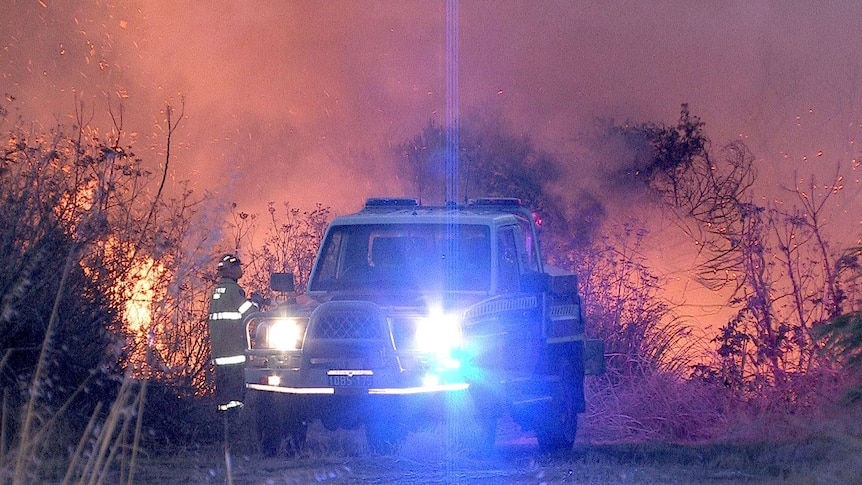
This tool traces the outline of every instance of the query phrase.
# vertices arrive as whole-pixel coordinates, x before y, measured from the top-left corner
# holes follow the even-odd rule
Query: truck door
[[[541,301],[538,295],[522,292],[520,285],[522,272],[526,266],[526,253],[521,243],[522,237],[517,226],[506,226],[498,229],[496,258],[497,274],[497,289],[509,303],[509,309],[503,317],[501,323],[504,328],[504,342],[502,342],[502,353],[504,357],[504,368],[510,380],[523,378],[531,374],[543,342],[541,323]]]

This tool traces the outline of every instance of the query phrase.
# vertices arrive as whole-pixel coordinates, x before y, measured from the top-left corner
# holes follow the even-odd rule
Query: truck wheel
[[[297,454],[305,447],[307,432],[307,427],[306,423],[298,421],[283,422],[280,427],[276,421],[271,421],[269,425],[263,425],[259,426],[259,434],[261,446],[263,453],[266,457],[274,457],[278,455],[281,450],[282,443],[285,443],[285,452],[290,456]]]
[[[483,455],[487,455],[493,450],[495,443],[498,420],[502,413],[500,404],[494,394],[491,390],[480,386],[472,386],[469,393],[473,403],[472,417],[476,428],[476,433],[472,445],[475,451]]]
[[[495,443],[498,418],[495,416],[487,418],[477,417],[477,422],[479,429],[479,435],[476,442],[476,451],[484,455],[488,454],[493,450]]]
[[[281,449],[282,441],[286,442],[286,450],[288,454],[292,455],[297,453],[303,449],[306,441],[307,425],[297,413],[282,396],[276,396],[271,393],[261,392],[255,402],[257,422],[256,426],[263,454],[267,457],[275,457]]]
[[[556,430],[547,428],[537,431],[537,439],[540,449],[544,452],[552,453],[561,451],[570,450],[574,444],[574,438],[577,426],[577,413],[570,419],[572,420],[559,429]]]
[[[295,455],[302,451],[305,447],[307,432],[307,424],[300,420],[294,418],[286,421],[283,428],[283,435],[286,442],[286,450],[289,455]]]
[[[574,444],[577,429],[579,384],[574,367],[567,358],[561,363],[560,372],[560,379],[555,388],[553,398],[546,416],[538,425],[536,429],[537,440],[540,448],[543,452],[555,452],[571,449]]]
[[[269,458],[277,456],[281,443],[281,434],[272,428],[259,426],[259,438],[263,455]]]

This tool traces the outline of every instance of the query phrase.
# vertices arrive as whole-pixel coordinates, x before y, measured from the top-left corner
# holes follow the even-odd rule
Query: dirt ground
[[[143,457],[135,470],[134,483],[159,484],[309,484],[313,483],[334,484],[363,483],[376,484],[547,484],[562,483],[595,484],[713,483],[717,484],[782,483],[862,484],[862,445],[858,438],[830,436],[791,443],[682,445],[641,443],[637,444],[599,444],[577,443],[573,450],[554,455],[541,454],[534,437],[503,427],[493,452],[484,457],[460,448],[438,429],[412,434],[397,453],[376,456],[367,449],[361,430],[330,432],[314,426],[310,429],[307,450],[295,457],[263,458],[252,441],[236,436],[226,454],[224,443]]]

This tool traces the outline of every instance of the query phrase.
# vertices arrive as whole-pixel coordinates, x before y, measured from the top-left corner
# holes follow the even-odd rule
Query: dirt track
[[[487,484],[620,483],[716,483],[725,484],[748,483],[856,483],[862,475],[858,440],[849,444],[829,438],[801,443],[746,445],[702,445],[624,444],[603,445],[577,444],[572,451],[553,456],[541,454],[534,439],[527,436],[513,436],[499,441],[493,453],[487,456],[473,456],[468,452],[454,452],[443,435],[430,431],[411,436],[398,453],[384,456],[374,455],[367,451],[361,432],[313,433],[309,436],[309,450],[298,457],[263,458],[243,442],[236,443],[230,453],[231,459],[230,480],[223,448],[215,446],[163,456],[145,458],[136,470],[134,483],[171,484],[216,483],[251,484],[360,483],[383,484],[407,483],[424,484],[453,483]]]

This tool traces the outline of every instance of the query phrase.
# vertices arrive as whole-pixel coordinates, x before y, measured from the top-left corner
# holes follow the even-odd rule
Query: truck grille
[[[384,338],[384,320],[377,308],[370,308],[366,304],[354,306],[340,304],[336,305],[331,303],[320,306],[313,314],[310,325],[309,336],[318,339],[379,339]]]

